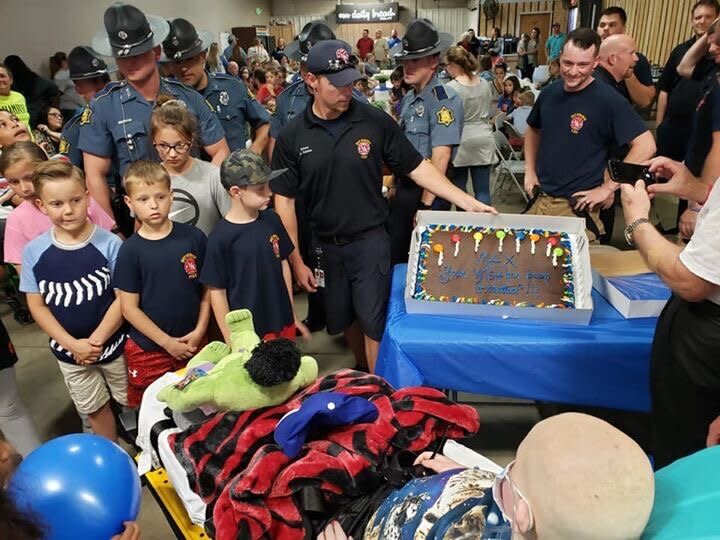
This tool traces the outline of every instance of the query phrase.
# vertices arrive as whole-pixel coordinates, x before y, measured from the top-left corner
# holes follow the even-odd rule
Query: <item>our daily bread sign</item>
[[[395,22],[399,21],[399,2],[388,2],[390,3],[368,4],[336,4],[336,15],[338,23],[359,23],[382,22]]]

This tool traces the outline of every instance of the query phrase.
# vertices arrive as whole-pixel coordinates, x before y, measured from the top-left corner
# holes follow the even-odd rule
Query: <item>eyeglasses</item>
[[[48,116],[58,117],[62,118],[62,114],[59,112],[50,112],[49,111]]]
[[[183,154],[187,153],[191,145],[190,143],[177,143],[173,145],[162,143],[157,143],[152,145],[159,153],[166,154],[173,150],[178,154]]]
[[[492,492],[493,498],[506,520],[512,523],[515,516],[515,498],[512,496],[512,500],[504,501],[504,494],[503,485],[506,481],[516,495],[517,494],[520,498],[524,500],[528,508],[529,520],[529,529],[533,529],[534,520],[529,501],[525,495],[521,492],[513,482],[510,476],[510,469],[515,463],[514,459],[496,476],[493,485]],[[507,509],[512,509],[512,518],[508,513]]]

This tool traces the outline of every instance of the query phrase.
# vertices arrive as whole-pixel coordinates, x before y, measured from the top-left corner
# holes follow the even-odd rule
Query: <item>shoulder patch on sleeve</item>
[[[447,99],[448,95],[446,90],[443,85],[439,84],[439,85],[435,86],[432,91],[437,100],[441,101]]]
[[[83,111],[80,118],[80,125],[86,125],[91,123],[92,119],[93,113],[92,109],[88,106],[86,106]]]
[[[453,111],[449,108],[444,106],[437,111],[436,110],[437,123],[445,126],[449,126],[453,123],[455,119]]]

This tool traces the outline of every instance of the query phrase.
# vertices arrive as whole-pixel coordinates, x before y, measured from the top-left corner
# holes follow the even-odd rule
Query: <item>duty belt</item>
[[[378,226],[374,226],[356,233],[345,235],[331,235],[317,234],[318,239],[323,242],[340,246],[348,245],[365,237],[369,233],[384,226],[378,224]]]

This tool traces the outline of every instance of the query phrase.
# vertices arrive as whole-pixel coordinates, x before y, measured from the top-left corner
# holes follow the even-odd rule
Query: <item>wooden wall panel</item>
[[[492,29],[496,26],[500,28],[503,35],[517,35],[519,31],[520,14],[524,13],[543,12],[548,12],[552,14],[551,18],[553,22],[560,22],[562,28],[567,27],[567,12],[564,8],[560,0],[538,0],[534,1],[500,2],[498,14],[495,19],[487,19],[481,7],[479,19],[478,34],[488,36],[492,35]],[[541,30],[541,40],[544,42],[548,37],[550,28]]]
[[[690,9],[696,0],[606,0],[604,6],[617,5],[623,7],[628,15],[627,33],[635,38],[639,50],[653,63],[664,65],[672,49],[681,42],[687,40],[692,34]]]

